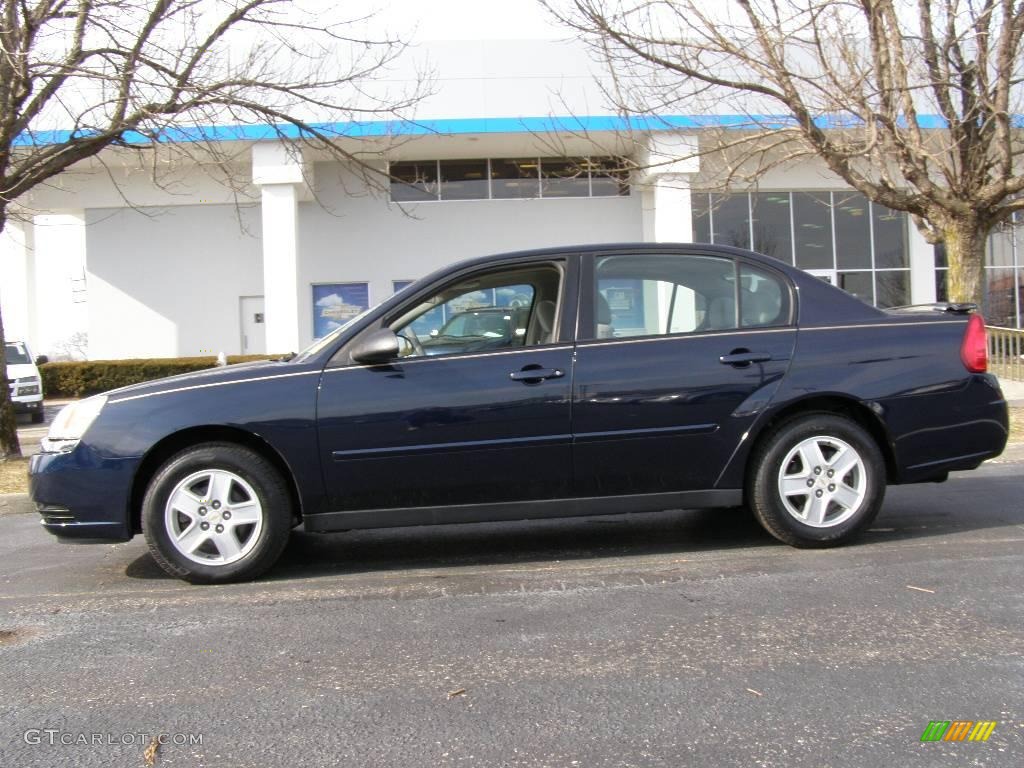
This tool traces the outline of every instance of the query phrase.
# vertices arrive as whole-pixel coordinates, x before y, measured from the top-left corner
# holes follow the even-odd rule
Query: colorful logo
[[[952,741],[987,741],[991,735],[997,723],[996,721],[930,721],[920,738],[921,742]]]

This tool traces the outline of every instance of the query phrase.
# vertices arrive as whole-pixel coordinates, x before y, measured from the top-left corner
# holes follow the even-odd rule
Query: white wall
[[[87,228],[90,358],[160,357],[239,353],[241,347],[239,297],[263,295],[259,206],[206,205],[137,209],[92,209],[87,212]]]
[[[32,237],[33,229],[32,225],[9,220],[0,236],[0,305],[6,338],[13,340],[26,340],[35,351],[31,306],[35,305],[32,296],[34,288]]]
[[[315,172],[318,202],[299,204],[300,248],[299,292],[300,300],[300,339],[304,345],[312,339],[312,283],[369,282],[371,304],[378,303],[392,294],[392,280],[415,279],[457,260],[494,253],[541,247],[613,241],[641,241],[642,234],[640,193],[626,197],[506,200],[444,201],[405,205],[405,214],[399,207],[371,194],[347,197],[339,181],[339,166],[318,163]],[[352,192],[362,186],[351,174],[343,173],[344,186]]]
[[[31,257],[33,279],[29,294],[35,309],[30,325],[33,353],[55,357],[66,355],[76,333],[87,331],[88,311],[85,275],[86,241],[84,212],[80,210],[34,216],[33,221],[33,247]]]

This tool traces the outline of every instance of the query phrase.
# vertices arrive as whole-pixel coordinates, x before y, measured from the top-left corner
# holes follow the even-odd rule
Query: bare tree
[[[374,174],[373,167],[340,146],[330,124],[397,114],[423,96],[422,80],[398,95],[370,86],[404,49],[400,41],[368,33],[368,17],[341,17],[353,3],[314,3],[314,7],[281,0],[0,0],[0,233],[17,208],[17,201],[46,180],[110,147],[153,147],[169,138],[187,139],[187,147],[207,147],[215,157],[217,135],[207,135],[202,125],[267,125],[267,134],[298,141]],[[6,375],[2,323],[0,319],[0,459],[20,453]]]
[[[1024,208],[1020,104],[1024,0],[581,0],[541,0],[564,23],[577,32],[610,67],[612,77],[606,91],[622,112],[647,117],[647,125],[659,129],[656,114],[733,113],[731,124],[711,137],[705,132],[698,153],[716,156],[725,179],[755,179],[769,168],[814,156],[844,181],[876,203],[908,213],[929,243],[944,243],[949,260],[948,291],[951,300],[981,303],[985,246],[989,233]]]

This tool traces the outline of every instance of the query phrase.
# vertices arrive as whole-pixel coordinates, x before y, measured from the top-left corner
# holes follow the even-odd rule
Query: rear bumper
[[[130,513],[131,486],[140,458],[102,458],[85,445],[79,444],[74,450],[64,453],[43,453],[32,456],[29,465],[29,492],[42,518],[41,523],[46,530],[61,539],[80,541],[127,541],[134,535]]]
[[[894,422],[913,423],[913,429],[896,430],[895,451],[899,468],[898,483],[927,482],[951,471],[974,469],[984,461],[1000,455],[1005,448],[1009,434],[1009,417],[1008,406],[994,376],[974,373],[963,388],[954,392],[906,398],[907,402],[890,401],[884,405],[891,416],[890,429]],[[920,418],[924,413],[941,415],[941,424],[926,423]]]

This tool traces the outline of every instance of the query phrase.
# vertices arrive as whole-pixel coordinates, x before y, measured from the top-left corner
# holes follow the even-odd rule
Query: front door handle
[[[765,352],[754,352],[744,349],[737,349],[728,354],[720,356],[719,363],[740,367],[744,367],[753,363],[760,363],[772,360],[772,354]]]
[[[509,375],[512,380],[527,383],[538,383],[546,379],[562,378],[565,374],[562,369],[548,368],[544,368],[537,365],[525,366],[521,371],[511,372]]]

